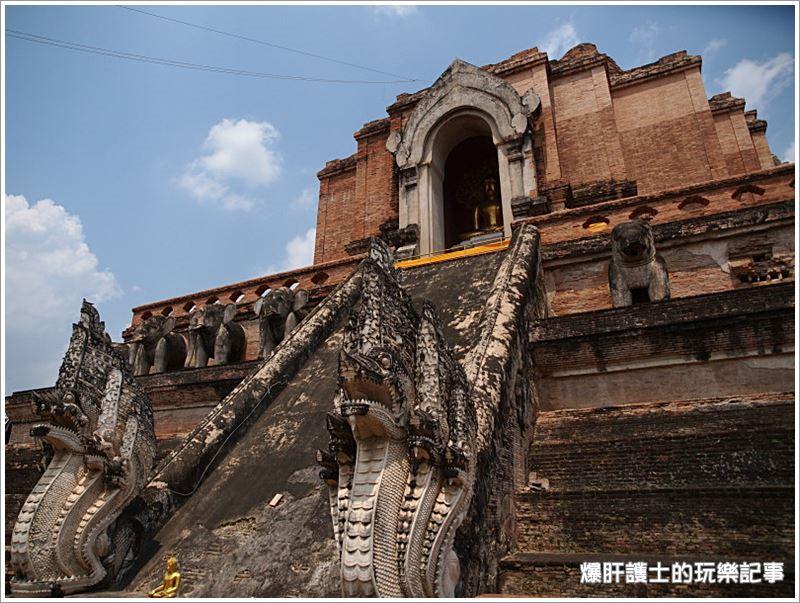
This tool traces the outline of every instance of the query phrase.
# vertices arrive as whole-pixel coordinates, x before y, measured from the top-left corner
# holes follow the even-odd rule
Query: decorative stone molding
[[[535,193],[536,185],[530,124],[541,103],[537,94],[531,89],[521,97],[509,83],[493,74],[457,59],[418,100],[402,130],[389,135],[386,146],[394,156],[399,170],[399,227],[415,223],[420,227],[419,253],[425,254],[444,249],[444,217],[442,185],[445,159],[454,146],[470,136],[481,135],[490,136],[498,150],[498,163],[500,174],[500,194],[503,210],[505,235],[510,237],[512,217],[511,199]]]
[[[368,237],[364,237],[350,242],[345,245],[345,250],[350,256],[360,255],[364,254],[368,250],[370,238]]]
[[[584,206],[622,198],[636,196],[638,192],[636,181],[624,179],[623,180],[611,179],[586,183],[572,187],[572,198],[567,206],[570,208]]]
[[[564,181],[556,181],[549,184],[541,189],[542,195],[546,197],[551,211],[560,211],[569,207],[572,205],[572,189],[570,184]]]
[[[530,217],[547,213],[551,210],[547,197],[541,195],[535,198],[525,197],[518,197],[511,200],[511,204],[513,216],[516,219]]]
[[[318,453],[323,478],[329,486],[333,527],[340,554],[342,595],[347,596],[387,596],[398,597],[453,596],[459,576],[459,561],[453,549],[454,534],[469,505],[474,464],[472,449],[476,431],[475,412],[468,399],[466,376],[443,337],[434,307],[423,302],[421,313],[416,312],[409,297],[396,280],[393,255],[383,242],[374,238],[368,260],[364,262],[361,301],[350,316],[339,360],[339,390],[334,401],[334,411],[328,415],[329,449]]]
[[[51,453],[47,468],[24,504],[13,530],[11,545],[11,563],[16,573],[10,582],[14,596],[49,596],[82,592],[99,583],[108,576],[114,580],[133,560],[133,549],[137,534],[136,526],[121,513],[143,488],[152,468],[156,447],[151,402],[136,383],[122,354],[115,350],[96,309],[84,300],[79,322],[73,325],[73,333],[54,388],[35,396],[36,412],[48,422],[31,428],[31,435],[46,444]]]
[[[751,110],[744,113],[746,121],[748,128],[751,133],[761,132],[765,132],[768,124],[766,120],[758,119],[757,114],[757,110]]]

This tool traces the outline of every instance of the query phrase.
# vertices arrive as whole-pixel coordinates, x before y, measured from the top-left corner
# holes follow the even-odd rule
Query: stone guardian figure
[[[646,221],[635,219],[618,225],[611,232],[612,256],[608,271],[608,275],[613,307],[625,307],[640,303],[656,302],[670,299],[670,289],[668,271],[663,257],[656,252],[653,234],[650,225]]]

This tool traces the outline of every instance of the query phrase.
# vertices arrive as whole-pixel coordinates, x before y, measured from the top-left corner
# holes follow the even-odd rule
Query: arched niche
[[[399,224],[401,228],[416,223],[420,228],[419,255],[440,251],[446,246],[444,214],[444,170],[448,156],[457,145],[472,137],[489,137],[496,148],[504,235],[511,236],[512,200],[528,197],[535,192],[536,185],[532,152],[530,121],[540,104],[538,97],[531,89],[522,97],[505,81],[464,61],[456,60],[433,85],[412,111],[403,129],[390,135],[386,145],[400,169],[399,188]]]

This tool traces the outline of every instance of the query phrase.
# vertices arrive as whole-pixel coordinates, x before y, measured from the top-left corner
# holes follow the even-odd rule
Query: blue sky
[[[133,306],[310,263],[316,214],[317,172],[328,159],[347,156],[356,150],[352,135],[364,122],[381,117],[396,95],[428,86],[456,56],[480,66],[536,45],[556,59],[577,42],[591,41],[626,69],[681,49],[704,54],[703,74],[709,96],[732,87],[735,94],[757,100],[759,116],[769,121],[768,137],[774,153],[784,158],[794,152],[794,27],[793,6],[438,6],[402,7],[148,6],[144,10],[414,78],[419,82],[396,84],[337,84],[259,79],[178,69],[87,54],[6,37],[5,175],[6,255],[6,391],[52,385],[83,295],[95,299],[113,339],[119,339]],[[253,71],[329,78],[383,80],[395,78],[194,29],[111,6],[5,6],[7,28],[48,37],[133,53]]]

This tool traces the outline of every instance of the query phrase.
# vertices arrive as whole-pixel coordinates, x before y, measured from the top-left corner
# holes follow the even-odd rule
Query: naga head
[[[341,415],[346,418],[353,417],[356,422],[368,428],[368,424],[376,423],[369,429],[381,431],[402,429],[406,424],[409,405],[415,396],[414,384],[408,369],[399,352],[387,347],[374,347],[365,352],[354,350],[342,349],[339,359],[339,382],[343,398],[340,408]],[[367,421],[366,416],[374,420]]]
[[[67,389],[55,388],[49,390],[33,391],[33,398],[34,412],[41,418],[46,420],[53,426],[72,431],[76,434],[80,433],[89,422],[89,418],[83,410],[79,402],[79,392],[74,389]]]
[[[31,428],[31,435],[49,446],[49,465],[28,497],[15,523],[10,550],[10,560],[15,572],[10,587],[16,596],[47,596],[54,592],[70,594],[87,590],[110,574],[114,578],[132,543],[123,539],[117,545],[114,536],[122,531],[117,519],[145,484],[153,464],[155,448],[151,403],[133,379],[128,364],[115,350],[94,307],[84,301],[79,322],[73,325],[73,333],[54,388],[34,393],[34,410],[45,421]]]

